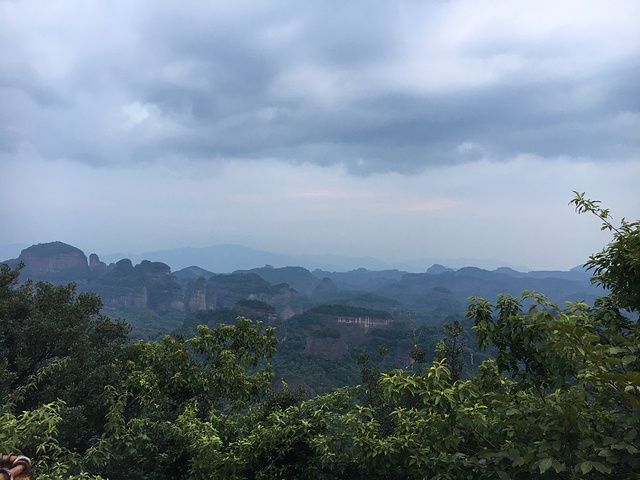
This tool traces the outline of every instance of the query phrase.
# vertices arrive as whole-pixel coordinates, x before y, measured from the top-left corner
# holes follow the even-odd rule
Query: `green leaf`
[[[561,473],[560,472],[565,470],[566,468],[565,464],[558,461],[559,460],[553,459],[552,465],[556,473]]]
[[[601,473],[607,473],[607,474],[611,472],[611,468],[599,462],[593,462],[593,467],[598,471]]]
[[[624,365],[628,365],[630,363],[635,361],[636,360],[636,356],[634,355],[627,355],[622,358],[622,362]]]
[[[552,466],[554,459],[551,457],[547,457],[541,461],[539,465],[540,473],[545,473]]]
[[[591,471],[593,467],[593,463],[590,461],[584,461],[579,465],[580,471],[581,469],[582,474],[586,474]]]

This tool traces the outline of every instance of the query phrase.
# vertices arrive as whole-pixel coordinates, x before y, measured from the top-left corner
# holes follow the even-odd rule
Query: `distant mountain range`
[[[244,270],[266,265],[277,267],[300,266],[310,270],[347,271],[362,268],[374,271],[394,269],[414,273],[424,272],[433,264],[441,264],[454,269],[470,266],[491,270],[501,267],[507,267],[519,271],[530,271],[529,266],[517,265],[495,259],[448,258],[427,258],[413,259],[396,262],[388,262],[372,257],[355,257],[329,254],[313,255],[298,255],[269,252],[236,244],[225,244],[198,248],[190,247],[150,251],[138,254],[134,253],[99,253],[100,258],[107,263],[115,263],[121,259],[128,258],[135,264],[144,260],[164,262],[174,271],[195,265],[216,273],[230,273],[237,270]],[[21,251],[30,246],[23,244],[11,244],[9,245],[0,245],[0,261],[17,257]]]
[[[518,294],[524,290],[535,290],[545,293],[558,304],[566,300],[592,300],[603,292],[589,283],[590,276],[581,266],[568,271],[543,271],[521,272],[508,267],[501,267],[492,271],[474,267],[466,267],[456,270],[436,263],[421,273],[389,268],[372,258],[352,259],[346,257],[301,257],[271,254],[235,245],[220,246],[198,249],[189,248],[148,253],[144,258],[105,258],[106,262],[93,253],[88,257],[79,249],[61,242],[52,242],[32,246],[22,250],[18,258],[6,261],[12,266],[24,262],[23,277],[60,283],[75,282],[81,290],[94,292],[102,295],[105,306],[113,308],[146,308],[157,312],[178,311],[185,312],[231,306],[238,300],[256,298],[276,306],[279,311],[298,312],[313,305],[348,300],[364,293],[377,295],[417,312],[444,313],[461,312],[468,296],[479,295],[493,300],[498,293]],[[316,268],[312,271],[293,262],[315,259],[316,265],[325,262],[329,268]],[[345,262],[361,262],[358,268],[341,271],[329,267],[335,263],[343,266]],[[171,265],[186,266],[172,271]],[[283,285],[294,291],[283,290]]]
[[[355,258],[336,255],[292,255],[275,253],[254,249],[240,245],[229,244],[198,248],[188,247],[147,252],[140,254],[110,254],[100,256],[105,262],[114,262],[122,258],[128,258],[137,263],[143,260],[160,261],[170,266],[173,270],[177,270],[196,265],[202,268],[218,273],[230,273],[237,270],[249,269],[258,266],[270,265],[275,267],[294,266],[303,266],[308,268],[347,269],[362,267],[370,269],[378,269],[389,268],[384,262],[370,257]]]
[[[227,273],[268,265],[275,267],[300,266],[310,270],[347,271],[362,268],[373,271],[394,269],[417,273],[426,271],[431,265],[439,263],[451,268],[459,268],[470,266],[488,269],[493,269],[504,266],[523,271],[531,270],[523,265],[513,265],[497,260],[484,260],[464,258],[444,259],[426,258],[390,263],[371,257],[354,257],[328,254],[318,255],[298,255],[275,253],[234,244],[228,244],[198,248],[190,247],[153,251],[138,254],[120,253],[99,255],[106,262],[115,262],[123,258],[128,258],[136,264],[143,260],[160,261],[170,266],[173,271],[195,265],[217,273]]]
[[[23,248],[18,257],[4,262],[14,267],[23,262],[19,280],[47,281],[57,285],[74,282],[79,292],[92,292],[102,297],[104,315],[125,319],[132,325],[132,339],[155,340],[175,330],[193,336],[198,325],[232,324],[239,315],[275,326],[279,342],[278,355],[273,359],[274,371],[292,385],[302,384],[319,393],[358,382],[360,368],[357,362],[358,352],[376,351],[381,344],[390,352],[387,368],[410,363],[409,353],[415,338],[421,339],[421,347],[432,353],[438,339],[445,335],[442,325],[457,320],[463,321],[469,296],[479,295],[494,303],[497,295],[504,293],[516,296],[525,290],[534,290],[548,295],[551,301],[560,305],[570,300],[592,302],[605,291],[590,284],[590,275],[581,268],[565,271],[545,271],[521,272],[505,266],[492,271],[474,267],[454,269],[435,263],[420,274],[392,268],[339,270],[316,268],[312,271],[302,266],[277,266],[297,262],[301,257],[278,256],[237,246],[222,246],[205,249],[181,249],[172,251],[174,265],[190,265],[173,271],[158,251],[143,258],[106,258],[107,263],[93,253],[87,257],[82,250],[61,242],[51,242]],[[466,347],[465,358],[481,361],[484,354]],[[467,324],[467,346],[474,345],[474,340]],[[218,273],[238,266],[248,266],[229,273]],[[370,261],[369,266],[380,266],[372,259],[359,259]],[[207,261],[198,265],[198,257]],[[334,256],[324,261],[337,261]]]

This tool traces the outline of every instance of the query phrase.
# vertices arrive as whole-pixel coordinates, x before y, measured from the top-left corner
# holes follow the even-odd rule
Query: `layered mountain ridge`
[[[386,351],[385,368],[409,365],[410,353],[417,339],[425,352],[433,352],[437,341],[445,335],[442,325],[458,320],[464,323],[464,310],[469,296],[480,295],[492,301],[500,293],[518,295],[524,290],[536,290],[547,294],[556,303],[572,300],[591,302],[605,292],[590,284],[588,273],[581,269],[564,272],[520,272],[506,267],[491,271],[470,267],[455,270],[436,264],[421,274],[397,270],[369,270],[362,268],[341,272],[292,266],[275,268],[269,265],[222,274],[193,265],[173,272],[165,262],[142,260],[135,264],[128,257],[106,264],[94,252],[87,257],[79,248],[60,242],[32,245],[23,250],[18,258],[4,262],[13,267],[23,263],[20,280],[46,281],[56,284],[76,283],[78,291],[96,293],[103,299],[103,314],[126,319],[132,326],[131,339],[155,340],[175,330],[187,335],[195,335],[198,325],[233,324],[239,315],[276,327],[276,335],[279,341],[278,354],[272,360],[276,377],[318,393],[358,382],[360,371],[358,356],[363,352]],[[482,353],[465,347],[465,356],[471,365],[485,358]],[[473,344],[469,325],[465,325],[468,345]]]
[[[303,267],[293,266],[276,268],[268,266],[236,271],[230,274],[218,274],[193,265],[173,273],[166,263],[144,260],[135,265],[127,258],[106,265],[94,252],[88,258],[80,249],[62,242],[51,242],[31,246],[23,250],[18,258],[6,261],[11,267],[23,262],[22,279],[42,280],[58,284],[75,282],[79,290],[100,294],[106,309],[148,309],[158,313],[175,311],[184,313],[221,308],[231,308],[240,300],[259,300],[274,307],[279,317],[285,320],[316,305],[324,303],[349,303],[362,307],[383,305],[387,311],[409,310],[421,313],[442,311],[448,314],[462,311],[469,296],[478,295],[491,299],[501,293],[517,295],[524,290],[542,291],[557,303],[572,300],[591,302],[604,291],[590,284],[589,274],[579,267],[570,271],[543,271],[521,272],[505,267],[490,271],[474,267],[467,267],[455,270],[436,264],[423,273],[410,273],[398,270],[372,271],[362,268],[344,272],[334,272],[316,269],[312,272]]]

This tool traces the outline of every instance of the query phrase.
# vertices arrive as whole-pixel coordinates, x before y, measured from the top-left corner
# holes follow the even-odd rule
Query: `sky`
[[[237,244],[278,253],[371,256],[391,263],[421,258],[466,259],[539,269],[567,269],[583,263],[611,239],[594,216],[577,215],[568,204],[576,190],[610,208],[615,221],[640,219],[640,3],[635,0],[577,1],[312,1],[12,1],[0,0],[0,246],[63,241],[90,253],[141,252],[189,246]]]

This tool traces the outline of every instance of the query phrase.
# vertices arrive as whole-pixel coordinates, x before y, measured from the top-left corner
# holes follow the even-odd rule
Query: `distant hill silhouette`
[[[274,267],[269,265],[235,271],[231,274],[221,274],[194,264],[174,272],[158,258],[143,259],[137,264],[127,258],[108,264],[92,253],[88,259],[80,249],[61,242],[51,242],[32,246],[23,250],[18,258],[7,261],[13,266],[23,261],[22,277],[61,283],[76,282],[81,290],[98,293],[107,308],[146,308],[159,313],[173,311],[184,312],[229,307],[242,298],[271,302],[281,314],[287,317],[322,303],[347,303],[365,293],[372,293],[390,304],[395,302],[412,311],[440,317],[461,312],[469,296],[478,295],[492,300],[500,293],[518,294],[525,290],[535,290],[546,294],[556,303],[572,300],[592,301],[604,291],[590,284],[590,275],[579,267],[566,271],[543,271],[519,272],[506,266],[491,271],[469,266],[455,270],[434,263],[425,273],[411,273],[394,269],[370,270],[363,267],[346,271],[333,271],[317,269],[312,272],[301,266]],[[205,250],[223,257],[230,252],[247,254],[246,263],[259,256],[262,261],[264,253],[236,246],[222,246]],[[193,251],[202,249],[176,249],[187,261]]]

